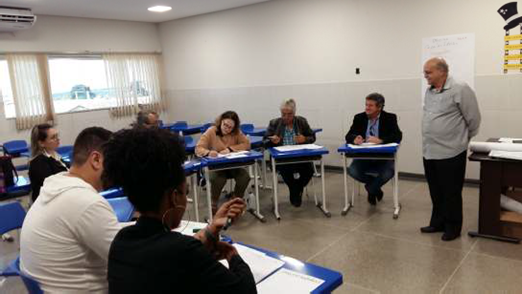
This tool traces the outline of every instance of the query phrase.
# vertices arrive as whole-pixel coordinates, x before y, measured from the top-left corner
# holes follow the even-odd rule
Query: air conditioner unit
[[[0,6],[0,32],[11,32],[31,28],[36,21],[36,16],[32,13],[30,9],[24,8],[20,8]]]

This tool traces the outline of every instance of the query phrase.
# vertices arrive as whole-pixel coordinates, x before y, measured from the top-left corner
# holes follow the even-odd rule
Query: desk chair
[[[214,124],[212,123],[205,123],[207,124],[203,124],[203,126],[201,128],[201,133],[205,133],[208,129],[209,128]]]
[[[119,222],[127,222],[131,220],[133,216],[135,210],[133,206],[129,201],[127,197],[117,197],[119,198],[115,198],[107,199],[107,200],[112,207],[116,215]]]
[[[13,230],[19,229],[21,228],[26,215],[26,213],[24,209],[19,202],[10,202],[12,203],[0,204],[0,235],[2,235]],[[10,265],[6,268],[0,272],[0,276],[8,277],[9,276],[17,276],[18,274],[16,270]]]
[[[73,149],[73,145],[61,145],[63,146],[59,146],[56,151],[58,151],[56,152],[62,156],[71,156]]]
[[[29,294],[42,294],[44,293],[41,289],[37,281],[36,281],[22,272],[20,269],[20,264],[19,258],[16,258],[10,265],[16,272],[20,277],[26,288]]]
[[[240,127],[241,131],[245,134],[250,132],[254,130],[254,125],[252,124],[241,124]]]
[[[11,140],[13,141],[4,142],[2,146],[4,154],[12,156],[14,160],[14,158],[26,157],[30,157],[28,143],[24,140]],[[23,164],[21,165],[16,165],[15,167],[17,171],[23,171],[28,169],[28,164]]]

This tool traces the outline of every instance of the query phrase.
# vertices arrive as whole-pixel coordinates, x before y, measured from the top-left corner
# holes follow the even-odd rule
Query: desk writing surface
[[[360,154],[358,153],[365,154],[371,153],[380,154],[395,154],[400,146],[385,146],[381,147],[359,148],[353,148],[348,145],[350,144],[344,144],[338,148],[338,152],[348,154]]]
[[[189,161],[186,161],[183,165],[183,167],[185,174],[190,174],[202,168],[206,165],[206,162],[201,159],[197,158]]]
[[[12,193],[22,191],[29,191],[31,188],[29,179],[23,176],[18,176],[18,181],[16,177],[13,179],[16,181],[15,185],[7,187],[7,193]]]
[[[315,289],[312,293],[330,293],[343,283],[343,278],[342,274],[336,271],[329,269],[310,263],[306,263],[290,257],[279,254],[275,252],[264,249],[251,245],[240,243],[241,244],[253,248],[262,252],[272,257],[285,261],[283,268],[302,273],[324,280],[325,282]]]
[[[207,157],[203,158],[203,160],[207,166],[211,167],[220,165],[225,164],[240,163],[244,163],[254,161],[263,158],[263,154],[259,152],[255,151],[250,151],[244,154],[246,156],[229,158],[225,157]]]
[[[290,158],[307,157],[312,157],[321,156],[329,153],[328,149],[324,147],[323,147],[319,149],[305,149],[301,150],[289,151],[282,152],[277,150],[273,147],[272,146],[269,150],[271,156],[276,159]]]

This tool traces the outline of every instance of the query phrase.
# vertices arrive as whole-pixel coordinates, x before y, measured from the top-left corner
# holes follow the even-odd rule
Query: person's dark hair
[[[385,103],[385,99],[383,95],[379,93],[370,93],[366,98],[366,100],[371,100],[375,102],[377,106],[381,108],[381,109],[384,108]]]
[[[217,117],[215,121],[215,125],[217,129],[216,133],[219,137],[223,135],[221,129],[221,122],[225,119],[229,119],[233,120],[235,125],[232,131],[231,132],[232,134],[236,134],[239,132],[240,126],[240,121],[239,117],[237,113],[233,111],[227,111],[223,113],[218,117]]]
[[[44,123],[43,124],[39,124],[34,126],[31,131],[31,155],[33,158],[41,154],[43,150],[38,143],[40,141],[44,141],[46,140],[48,135],[47,133],[49,129],[53,128],[52,124]]]
[[[73,164],[78,166],[82,165],[86,162],[90,155],[94,151],[103,152],[104,144],[111,138],[112,132],[103,128],[99,127],[90,127],[83,130],[77,137],[74,143],[73,150]]]
[[[133,128],[118,131],[105,146],[104,155],[104,172],[102,178],[113,185],[122,187],[124,192],[137,211],[144,212],[157,212],[160,207],[163,197],[178,187],[186,179],[182,165],[185,159],[185,152],[178,135],[162,129]]]
[[[138,112],[136,118],[136,123],[132,126],[138,127],[142,127],[146,125],[150,124],[149,117],[150,114],[152,114],[158,117],[159,117],[158,113],[154,111],[150,110],[143,110]]]

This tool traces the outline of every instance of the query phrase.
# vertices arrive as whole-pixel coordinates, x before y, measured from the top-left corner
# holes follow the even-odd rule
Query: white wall
[[[0,34],[0,53],[11,52],[161,52],[161,47],[156,24],[135,22],[49,16],[38,15],[38,19],[34,27],[28,30],[17,32],[14,36],[9,34]],[[133,118],[115,119],[110,118],[107,109],[87,112],[71,114],[59,114],[57,120],[57,127],[60,131],[62,144],[72,144],[78,133],[83,129],[90,126],[101,126],[114,131],[129,125]],[[2,102],[0,105],[0,142],[15,139],[22,139],[29,140],[29,131],[16,131],[14,119],[5,119]]]
[[[238,9],[162,23],[159,27],[171,104],[170,115],[175,118],[201,122],[210,120],[226,109],[237,110],[242,120],[265,126],[269,119],[278,116],[278,107],[282,99],[292,97],[297,100],[299,113],[307,117],[313,126],[324,128],[317,141],[331,148],[328,164],[341,165],[335,150],[342,142],[354,114],[363,111],[365,95],[377,90],[386,96],[386,109],[397,113],[400,117],[399,123],[405,135],[401,150],[400,171],[422,173],[420,121],[421,117],[421,40],[425,37],[466,33],[474,33],[476,37],[476,88],[483,117],[483,123],[478,139],[501,136],[522,136],[519,127],[522,121],[522,75],[501,75],[503,49],[504,21],[496,11],[506,0],[442,0],[435,3],[431,1],[405,0],[382,1],[372,0],[285,0],[274,1]],[[467,177],[478,178],[478,164],[469,164]],[[355,67],[361,67],[361,75],[355,75]]]

